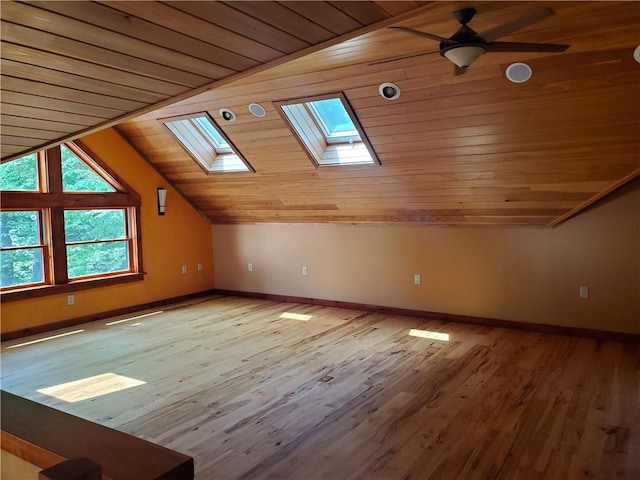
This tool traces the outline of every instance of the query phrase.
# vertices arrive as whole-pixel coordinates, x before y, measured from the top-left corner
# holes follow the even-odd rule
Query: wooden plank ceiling
[[[52,122],[35,114],[45,107],[19,103],[25,91],[3,106],[3,137],[7,118],[32,118],[21,128],[46,130],[45,125],[74,125],[57,136],[75,132],[157,102],[165,103],[116,127],[180,192],[215,223],[272,222],[303,222],[501,225],[555,225],[640,173],[640,64],[633,60],[633,51],[640,43],[640,2],[550,2],[557,15],[501,39],[505,41],[564,43],[571,45],[565,53],[493,53],[482,56],[463,76],[452,76],[452,64],[435,53],[377,65],[372,62],[396,56],[437,50],[437,42],[386,28],[393,23],[448,37],[459,27],[451,15],[455,9],[472,6],[479,11],[470,26],[481,32],[548,3],[532,2],[382,2],[282,2],[154,3],[120,2],[91,5],[86,11],[70,3],[2,4],[3,34],[15,39],[6,55],[3,44],[3,103],[7,77],[16,80],[23,72],[55,91],[80,88],[67,83],[79,71],[99,82],[109,82],[100,68],[89,74],[78,67],[71,42],[100,38],[95,28],[117,43],[99,47],[106,52],[140,58],[158,68],[161,57],[172,75],[181,72],[179,79],[167,81],[157,69],[141,73],[91,93],[91,100],[73,100],[88,107]],[[274,101],[342,91],[352,106],[383,165],[315,168],[272,105]],[[157,119],[207,110],[253,167],[255,172],[206,175]],[[40,41],[54,49],[71,48],[63,55],[42,55],[42,48],[14,41],[23,35],[5,31],[5,25],[47,31]],[[504,75],[507,65],[524,61],[533,68],[533,79],[520,85],[509,82]],[[403,89],[400,98],[391,102],[378,95],[378,84],[391,81]],[[51,31],[50,15],[76,25],[79,30]],[[234,109],[238,119],[232,123],[220,122],[218,110],[224,107]],[[254,118],[246,108],[252,102],[261,103],[268,115]],[[227,42],[215,20],[242,34]],[[131,51],[154,42],[152,52]],[[295,52],[329,39],[321,48]],[[192,69],[169,61],[194,61]],[[122,89],[132,89],[141,96],[126,96]],[[177,26],[190,17],[187,30]],[[5,11],[14,11],[17,17],[5,18]],[[103,109],[119,109],[112,117]],[[223,63],[218,49],[228,52]],[[214,80],[207,90],[196,88]]]
[[[418,7],[418,2],[198,2],[107,1],[103,2],[50,1],[30,2],[1,1],[0,5],[2,49],[1,53],[2,159],[11,158],[96,127],[109,125],[135,111],[139,111],[212,83],[279,59]]]

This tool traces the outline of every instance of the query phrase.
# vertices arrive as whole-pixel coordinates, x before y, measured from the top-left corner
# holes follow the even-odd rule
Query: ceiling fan
[[[454,75],[463,74],[472,63],[483,54],[489,52],[564,52],[570,45],[511,42],[497,42],[496,40],[549,17],[556,13],[549,8],[544,7],[480,33],[467,26],[477,12],[475,8],[466,8],[455,11],[453,14],[461,26],[451,37],[447,38],[401,26],[388,27],[399,31],[441,42],[439,52],[429,52],[397,57],[369,63],[373,65],[429,54],[437,53],[454,63]]]

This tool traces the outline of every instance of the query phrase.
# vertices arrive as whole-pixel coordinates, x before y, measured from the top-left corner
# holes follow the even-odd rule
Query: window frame
[[[227,138],[224,135],[216,126],[207,115],[201,115],[192,117],[200,132],[206,134],[206,140],[213,144],[214,149],[218,155],[222,155],[230,153],[234,153]],[[219,142],[215,135],[210,134],[209,128],[212,128],[215,133],[222,139],[223,143]],[[209,121],[209,125],[203,125],[202,119],[206,119]]]
[[[354,111],[343,92],[339,92],[278,101],[273,102],[274,106],[316,168],[325,167],[362,167],[381,166],[380,161]],[[328,99],[339,99],[350,118],[359,136],[357,140],[351,135],[340,138],[328,137],[323,126],[319,124],[320,120],[316,118],[308,104],[314,102]],[[359,160],[343,161],[339,159],[341,153],[347,149],[358,149],[352,157]],[[290,115],[285,111],[286,106],[292,108]],[[337,161],[331,160],[338,157]]]
[[[62,178],[62,157],[59,145],[37,152],[39,191],[0,191],[1,211],[40,211],[41,240],[44,244],[44,259],[43,266],[45,277],[44,283],[0,288],[0,297],[3,302],[20,300],[143,280],[141,224],[140,219],[141,197],[85,145],[80,140],[63,144],[74,154],[91,167],[96,174],[114,188],[115,192],[73,192],[63,191]],[[67,264],[64,215],[64,210],[98,210],[101,209],[124,209],[129,259],[129,268],[125,271],[103,273],[69,279]]]

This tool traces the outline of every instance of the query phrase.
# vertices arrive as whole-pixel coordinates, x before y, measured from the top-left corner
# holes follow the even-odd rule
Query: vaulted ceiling
[[[640,41],[640,2],[342,2],[2,2],[2,156],[6,159],[112,124],[196,207],[216,223],[269,222],[556,225],[640,173],[640,65],[632,56]],[[315,167],[274,107],[273,102],[306,96],[344,92],[382,164],[369,166]],[[437,51],[437,42],[386,27],[397,24],[448,38],[459,26],[451,13],[460,8],[474,6],[478,11],[470,26],[481,32],[547,4],[557,14],[500,40],[570,44],[565,53],[488,53],[479,58],[464,75],[453,76],[451,63],[435,53],[380,63],[392,57]],[[207,111],[256,171],[206,175],[157,119]],[[526,62],[534,72],[528,83],[514,84],[505,78],[506,67],[514,62]],[[397,100],[387,100],[378,95],[379,84],[393,81],[403,92]],[[246,107],[255,101],[267,110],[263,118],[253,117]],[[219,108],[231,108],[238,120],[228,123],[220,119]]]
[[[192,95],[194,90],[283,59],[300,51],[313,50],[314,46],[416,8],[417,2],[218,2],[188,1],[166,2],[132,1],[41,1],[29,2],[1,1],[0,5],[2,52],[2,158],[8,158],[72,135],[113,124],[136,112],[174,101],[182,95]]]

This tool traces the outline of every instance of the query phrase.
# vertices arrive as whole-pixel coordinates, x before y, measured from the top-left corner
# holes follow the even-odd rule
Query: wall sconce
[[[167,189],[158,186],[157,191],[157,200],[158,214],[159,216],[163,216],[165,215],[166,203]]]

